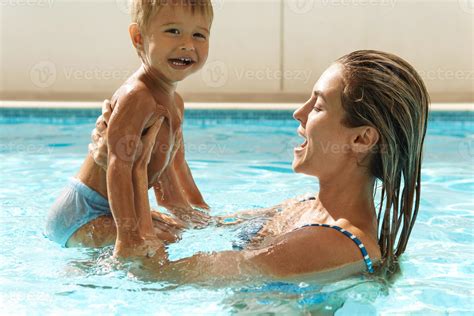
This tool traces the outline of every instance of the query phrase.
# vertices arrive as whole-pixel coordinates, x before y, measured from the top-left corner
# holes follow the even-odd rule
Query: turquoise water
[[[319,284],[313,280],[295,284],[278,282],[256,283],[218,287],[190,285],[178,286],[162,282],[144,282],[125,270],[114,269],[108,258],[112,250],[62,249],[42,236],[46,213],[69,177],[75,174],[87,152],[90,132],[96,120],[91,116],[64,118],[60,116],[51,118],[0,113],[0,246],[0,310],[2,314],[47,314],[65,312],[76,314],[197,314],[267,313],[296,314],[312,313],[344,315],[363,314],[461,314],[474,312],[473,260],[474,194],[474,123],[472,117],[435,115],[436,120],[430,122],[422,173],[423,181],[421,209],[407,250],[401,259],[401,275],[390,281],[360,276],[329,284]],[[296,135],[297,124],[288,113],[259,119],[259,114],[249,115],[201,113],[190,113],[185,125],[185,136],[187,157],[198,184],[216,215],[252,208],[269,206],[296,195],[317,192],[318,186],[312,178],[292,173],[291,167],[292,148],[302,140]],[[185,232],[182,241],[169,247],[170,258],[176,259],[191,255],[196,251],[231,250],[231,242],[237,232],[231,228],[210,227],[203,230]]]

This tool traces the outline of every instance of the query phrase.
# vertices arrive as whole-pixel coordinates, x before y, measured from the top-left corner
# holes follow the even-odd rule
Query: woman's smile
[[[304,138],[304,142],[300,145],[299,146],[294,148],[295,153],[299,153],[303,151],[305,151],[304,150],[308,143],[308,140],[307,140],[305,135],[298,129],[297,131],[298,135]]]

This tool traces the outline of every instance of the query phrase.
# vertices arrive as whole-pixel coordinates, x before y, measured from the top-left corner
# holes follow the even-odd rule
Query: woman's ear
[[[356,131],[352,139],[351,146],[353,152],[358,153],[364,154],[365,153],[369,153],[372,149],[378,142],[380,136],[378,131],[374,128],[369,126],[362,126],[355,129]]]
[[[129,31],[130,37],[134,46],[137,50],[142,50],[143,48],[143,39],[142,34],[139,27],[137,23],[131,23],[129,26]]]

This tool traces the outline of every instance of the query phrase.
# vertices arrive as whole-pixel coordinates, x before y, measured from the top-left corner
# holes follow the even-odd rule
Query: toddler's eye
[[[322,111],[319,107],[315,106],[314,105],[313,109],[315,112],[319,112]]]
[[[194,33],[193,36],[201,39],[206,39],[206,36],[200,33]]]
[[[179,35],[180,33],[181,32],[177,29],[169,29],[164,32],[172,34],[176,35]]]

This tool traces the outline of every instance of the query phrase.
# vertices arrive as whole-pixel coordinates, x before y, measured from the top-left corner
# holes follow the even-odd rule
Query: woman
[[[374,265],[389,268],[404,251],[416,218],[420,200],[420,174],[423,143],[426,131],[429,97],[421,78],[409,64],[397,56],[377,51],[356,51],[339,59],[325,71],[314,87],[310,99],[294,112],[294,118],[300,122],[298,133],[304,140],[303,144],[294,150],[293,169],[297,172],[316,177],[319,181],[320,192],[313,197],[303,200],[290,200],[271,208],[253,212],[249,215],[269,218],[257,227],[255,236],[246,236],[247,244],[237,246],[240,250],[195,255],[175,262],[169,262],[164,251],[157,254],[160,264],[152,263],[160,278],[187,280],[208,280],[216,277],[238,278],[244,275],[258,275],[284,278],[325,271],[342,271],[343,266],[352,272],[373,271]],[[143,139],[144,149],[135,168],[136,180],[147,178],[146,168],[154,138],[152,129]],[[378,178],[381,183],[381,198],[377,211],[374,200]],[[239,214],[220,219],[222,223],[239,221],[247,217]],[[143,202],[144,207],[149,207],[148,201]]]

